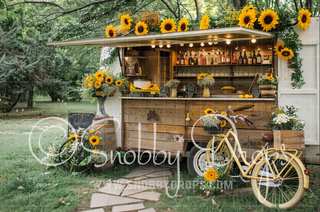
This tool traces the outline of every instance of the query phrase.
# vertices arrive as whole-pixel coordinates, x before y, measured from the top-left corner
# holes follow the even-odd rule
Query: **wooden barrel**
[[[98,147],[98,148],[100,151],[111,152],[111,151],[115,152],[117,147],[117,143],[116,139],[114,123],[112,120],[105,121],[108,122],[110,122],[98,130],[95,134],[96,135],[99,137],[100,141]],[[93,120],[91,129],[94,130],[96,129],[105,123],[105,122],[95,123],[103,119],[109,118],[107,117],[94,117]]]

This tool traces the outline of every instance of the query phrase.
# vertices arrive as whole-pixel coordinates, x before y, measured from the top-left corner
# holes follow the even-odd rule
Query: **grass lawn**
[[[44,150],[51,140],[58,138],[62,142],[63,140],[59,135],[63,132],[49,126],[58,125],[66,130],[66,125],[62,122],[58,120],[48,120],[38,123],[42,118],[50,116],[56,115],[58,109],[59,117],[66,119],[68,111],[77,112],[95,112],[97,106],[89,101],[77,102],[53,103],[44,99],[38,99],[35,104],[35,108],[31,110],[26,110],[26,104],[21,104],[17,105],[18,113],[15,108],[11,113],[0,117],[0,212],[21,211],[28,211],[33,212],[40,211],[81,211],[89,208],[90,199],[92,193],[96,192],[96,186],[102,182],[111,179],[118,179],[125,175],[137,165],[137,162],[129,166],[125,165],[115,164],[114,168],[103,172],[92,172],[85,174],[73,175],[58,168],[49,168],[35,159],[31,153],[29,147],[29,137],[33,127],[31,147],[35,150],[35,153],[40,159],[45,156],[38,148],[37,140],[41,135],[41,133],[45,131],[42,136],[42,143]],[[269,211],[279,211],[276,209],[270,209],[260,204],[253,194],[249,194],[244,196],[230,195],[224,195],[216,196],[215,201],[219,204],[213,207],[211,203],[211,198],[205,197],[200,190],[184,186],[179,190],[177,198],[171,198],[167,197],[165,189],[161,190],[161,197],[159,202],[144,202],[145,207],[153,207],[158,211]],[[310,182],[311,190],[307,190],[304,197],[296,207],[291,209],[297,211],[317,211],[319,204],[319,185],[320,171],[319,166],[307,166],[311,169]],[[191,181],[194,179],[188,173],[185,161],[183,159],[181,166],[181,182]],[[238,180],[232,184],[234,188],[250,187],[250,184],[245,184]],[[175,194],[176,189],[168,189],[171,195]],[[104,209],[111,212],[111,207]],[[176,175],[170,179],[177,180]]]

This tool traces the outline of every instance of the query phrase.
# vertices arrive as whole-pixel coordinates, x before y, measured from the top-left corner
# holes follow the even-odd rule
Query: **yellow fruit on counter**
[[[222,90],[235,90],[235,88],[231,86],[225,86],[220,89]]]
[[[245,97],[243,98],[247,98],[251,97],[247,94],[243,96]]]
[[[241,98],[245,97],[242,95],[237,96],[240,98]]]
[[[249,98],[253,98],[253,95],[249,95]]]

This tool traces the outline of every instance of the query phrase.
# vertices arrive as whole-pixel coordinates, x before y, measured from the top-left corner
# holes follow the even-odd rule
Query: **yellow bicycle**
[[[290,208],[299,202],[303,195],[305,190],[309,188],[309,179],[308,172],[299,158],[303,152],[293,149],[274,149],[276,148],[267,149],[263,148],[257,155],[254,160],[249,163],[244,155],[236,133],[236,129],[231,127],[225,135],[220,135],[216,137],[213,137],[207,145],[206,154],[206,160],[209,166],[215,168],[223,169],[221,177],[223,178],[229,175],[231,169],[234,162],[238,167],[241,173],[241,177],[251,179],[251,186],[256,197],[262,204],[268,207],[278,207],[282,209]],[[236,124],[236,119],[239,118],[246,123],[250,122],[253,124],[246,116],[242,115],[232,116],[229,113],[229,116],[225,118],[233,126],[235,126],[231,119],[232,118]],[[236,155],[236,150],[240,153],[240,157],[246,166],[245,168],[241,165],[240,161]],[[231,144],[230,141],[233,138],[235,142],[234,148]]]

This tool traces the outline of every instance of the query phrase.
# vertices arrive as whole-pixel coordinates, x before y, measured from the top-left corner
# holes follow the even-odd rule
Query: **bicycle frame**
[[[274,181],[277,180],[290,163],[301,155],[301,154],[297,157],[298,151],[293,149],[287,150],[286,151],[273,148],[269,149],[270,150],[262,149],[259,153],[251,163],[247,162],[246,158],[244,157],[240,143],[237,136],[236,135],[230,128],[229,130],[222,140],[220,142],[216,150],[212,153],[211,154],[215,155],[224,142],[227,146],[229,148],[230,152],[243,176],[244,177],[254,179],[258,179],[266,181],[270,181],[270,180]],[[286,156],[284,157],[288,157],[289,154],[291,159],[288,160],[288,162],[285,167],[284,166],[280,172],[276,169],[277,173],[274,173],[274,172],[271,165],[267,159],[268,157],[268,151],[271,151],[272,153],[276,153],[280,152]],[[269,166],[271,173],[273,177],[272,178],[256,177],[249,175],[249,172],[253,169],[256,164],[262,162],[259,160],[266,160],[266,164]],[[249,168],[245,171],[242,167],[238,158],[237,158],[233,148],[228,139],[228,138],[231,134],[235,139],[236,145],[237,146],[239,150],[240,156],[243,161]],[[287,176],[291,170],[293,168],[290,168],[285,174],[283,177]],[[295,150],[295,154],[290,153],[290,152],[294,152]],[[275,167],[275,163],[271,164]]]

